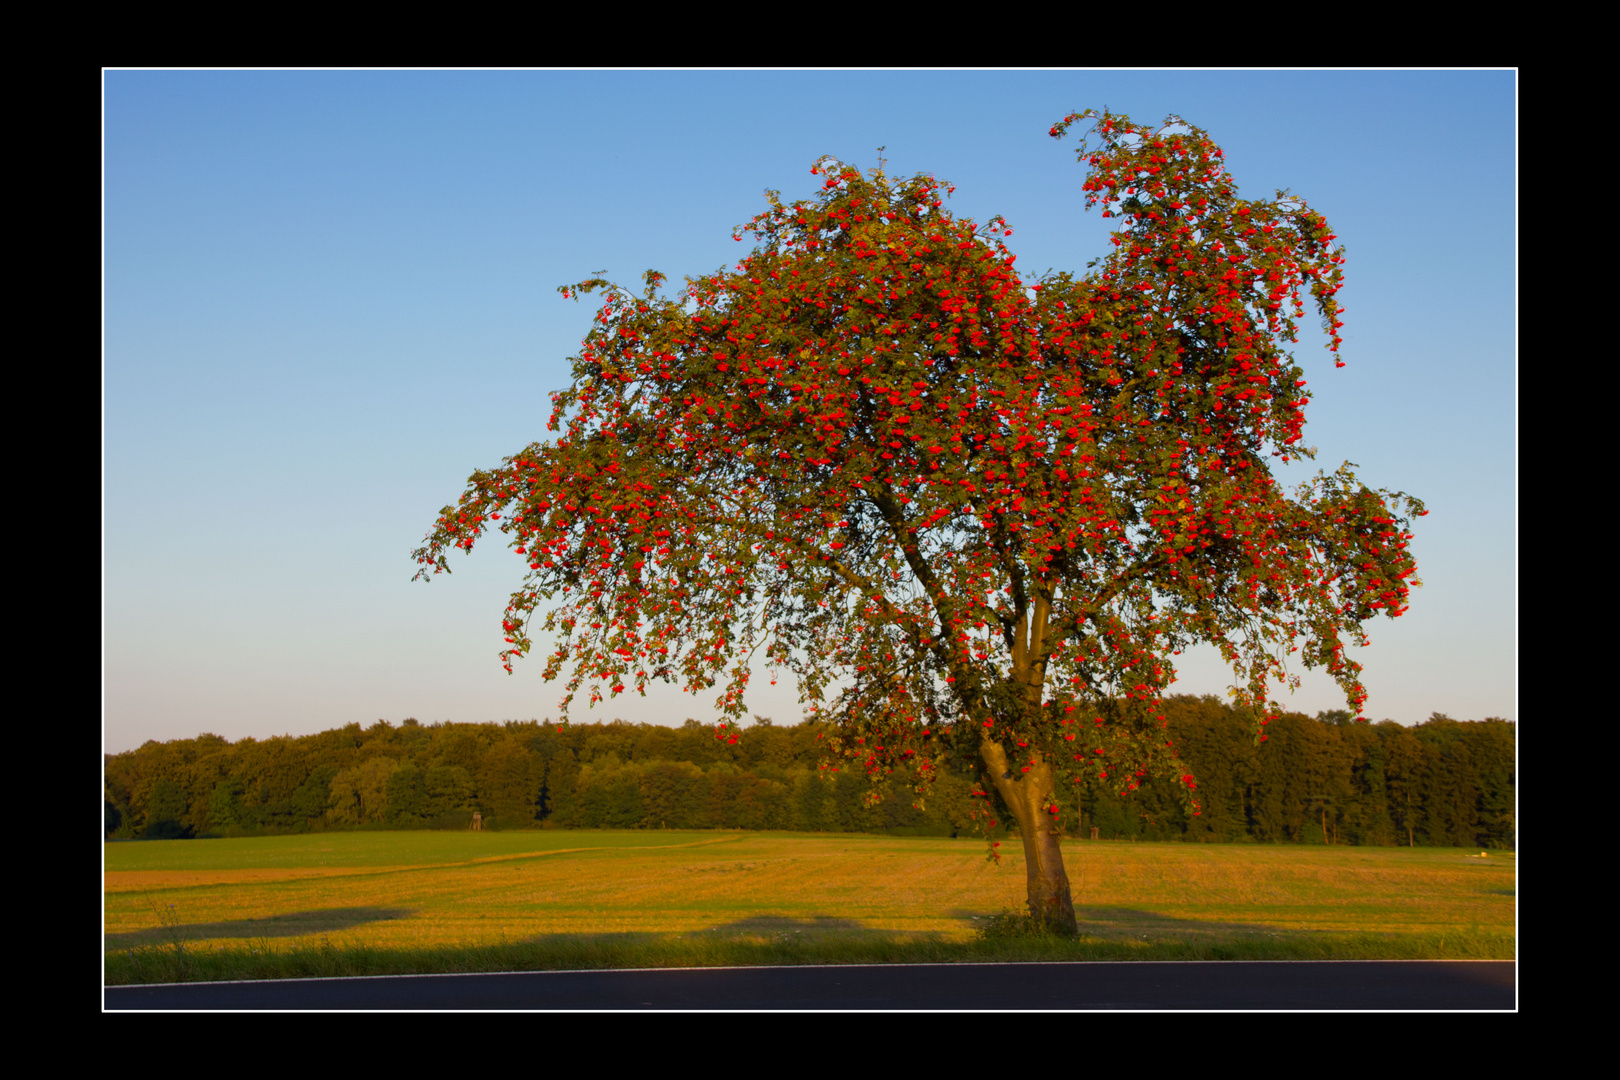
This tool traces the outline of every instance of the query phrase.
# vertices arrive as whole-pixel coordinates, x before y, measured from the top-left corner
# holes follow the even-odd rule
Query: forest
[[[923,802],[901,782],[875,792],[865,774],[827,759],[823,729],[816,724],[778,725],[759,716],[732,741],[717,739],[714,727],[691,719],[680,727],[614,722],[563,726],[534,721],[485,724],[357,723],[312,735],[229,741],[215,735],[145,745],[104,759],[104,838],[115,840],[199,838],[364,829],[467,829],[477,811],[485,828],[757,829],[955,836],[982,835],[985,808],[969,762],[944,770]],[[1267,742],[1255,745],[1248,716],[1213,696],[1165,698],[1168,733],[1195,777],[1201,812],[1189,817],[1180,793],[1149,781],[1127,795],[1093,781],[1063,793],[1061,819],[1065,835],[1110,840],[1441,846],[1505,849],[1515,845],[1515,725],[1507,720],[1458,721],[1438,713],[1411,728],[1388,721],[1356,725],[1348,713],[1286,714],[1271,723]],[[993,834],[1005,835],[1010,815],[1002,814]]]

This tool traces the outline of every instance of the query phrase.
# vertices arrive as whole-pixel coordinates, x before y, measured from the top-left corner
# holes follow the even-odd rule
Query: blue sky
[[[428,586],[411,582],[410,551],[468,476],[537,439],[593,310],[554,291],[599,269],[629,284],[650,267],[679,278],[733,264],[747,249],[730,232],[762,208],[767,187],[793,199],[813,194],[810,165],[824,153],[869,168],[883,145],[891,173],[931,172],[956,184],[953,214],[1008,217],[1021,270],[1080,269],[1104,250],[1108,223],[1085,211],[1072,144],[1045,134],[1066,112],[1104,106],[1150,122],[1175,112],[1212,133],[1246,197],[1288,188],[1325,214],[1347,249],[1344,369],[1336,370],[1314,330],[1295,349],[1315,392],[1305,434],[1323,468],[1354,460],[1364,481],[1425,499],[1414,545],[1423,584],[1405,617],[1370,624],[1373,647],[1363,651],[1371,717],[1414,723],[1432,714],[1516,719],[1516,74],[1512,72],[835,72],[108,72],[104,77],[104,746],[111,752],[206,731],[237,739],[407,718],[480,722],[554,716],[559,691],[530,663],[508,677],[497,662],[500,613],[522,565],[497,539]],[[712,716],[712,701],[669,692],[621,698],[574,718],[667,722]],[[1174,692],[1221,693],[1229,681],[1212,653],[1185,657]],[[793,688],[760,685],[751,710],[786,723],[800,717]],[[1329,681],[1311,675],[1285,705],[1310,712],[1343,705]]]

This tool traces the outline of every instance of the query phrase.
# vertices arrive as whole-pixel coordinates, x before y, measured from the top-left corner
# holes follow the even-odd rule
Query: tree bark
[[[1013,764],[1001,744],[987,739],[981,743],[981,756],[991,781],[1019,825],[1026,862],[1027,878],[1027,899],[1030,916],[1036,923],[1065,936],[1075,936],[1077,928],[1069,881],[1062,860],[1058,831],[1052,814],[1045,808],[1053,802],[1055,778],[1051,765],[1037,756],[1032,765]]]

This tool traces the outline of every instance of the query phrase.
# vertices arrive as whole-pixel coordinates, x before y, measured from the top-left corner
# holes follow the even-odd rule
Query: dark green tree
[[[244,809],[243,798],[246,788],[240,779],[227,777],[216,784],[210,795],[208,818],[208,827],[213,830],[224,830],[238,827],[244,824]]]
[[[146,821],[143,834],[146,839],[181,839],[191,835],[192,830],[186,819],[189,815],[189,807],[185,792],[175,780],[165,776],[156,782],[147,801]]]

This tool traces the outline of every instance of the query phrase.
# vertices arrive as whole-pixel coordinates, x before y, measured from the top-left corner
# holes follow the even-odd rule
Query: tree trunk
[[[981,756],[990,779],[1019,825],[1026,862],[1028,909],[1033,920],[1064,936],[1075,936],[1077,929],[1069,882],[1062,859],[1055,817],[1045,808],[1053,802],[1055,778],[1050,764],[1039,758],[1025,770],[1025,765],[1011,763],[1003,747],[994,741],[986,740],[981,744]]]

